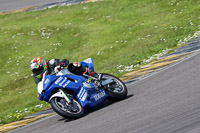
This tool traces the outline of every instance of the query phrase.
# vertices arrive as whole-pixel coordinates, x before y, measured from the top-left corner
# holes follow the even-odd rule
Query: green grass
[[[142,64],[143,61],[167,48],[172,49],[176,48],[179,40],[189,35],[193,35],[196,31],[199,31],[199,6],[200,4],[198,0],[106,0],[98,2],[59,7],[39,11],[29,12],[22,12],[10,14],[0,15],[0,58],[0,75],[0,123],[3,124],[20,119],[29,114],[48,107],[49,105],[38,100],[36,96],[36,86],[31,76],[31,71],[29,67],[30,61],[35,57],[40,56],[47,60],[54,58],[68,58],[71,62],[82,60],[91,57],[94,59],[95,70],[98,72],[104,72],[111,73],[119,77],[128,72],[126,71],[120,72],[118,66],[123,65],[123,69],[127,66]],[[42,108],[35,106],[43,104]]]

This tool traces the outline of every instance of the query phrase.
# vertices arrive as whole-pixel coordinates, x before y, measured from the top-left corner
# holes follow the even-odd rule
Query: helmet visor
[[[33,69],[32,71],[34,75],[38,78],[42,78],[42,76],[45,70],[41,68],[37,68],[39,69]]]

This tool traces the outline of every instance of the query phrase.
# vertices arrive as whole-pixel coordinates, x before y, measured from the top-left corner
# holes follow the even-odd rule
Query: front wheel
[[[73,99],[73,102],[69,104],[67,104],[66,100],[63,98],[59,97],[55,97],[51,99],[50,103],[53,110],[60,115],[66,118],[74,119],[82,117],[84,113],[84,110],[80,104],[76,99]]]
[[[127,97],[128,91],[126,85],[118,78],[112,75],[104,73],[102,73],[102,78],[103,80],[109,78],[110,78],[114,81],[112,83],[108,84],[105,86],[103,87],[105,87],[107,92],[109,95],[109,99],[115,101],[117,101],[125,99]]]

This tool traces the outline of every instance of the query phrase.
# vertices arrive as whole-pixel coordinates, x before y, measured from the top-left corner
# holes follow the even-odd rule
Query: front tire
[[[84,113],[84,109],[83,108],[80,104],[76,99],[73,99],[73,101],[71,105],[68,105],[64,98],[59,97],[55,97],[51,99],[50,103],[53,110],[58,114],[66,118],[74,119],[82,117]]]
[[[109,100],[116,101],[122,100],[126,98],[128,93],[128,91],[126,85],[118,78],[110,74],[102,73],[102,79],[107,78],[112,78],[114,82],[105,86],[106,88],[106,90],[109,95]]]

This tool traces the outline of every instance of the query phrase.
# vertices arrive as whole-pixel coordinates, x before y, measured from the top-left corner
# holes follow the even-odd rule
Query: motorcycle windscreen
[[[89,70],[94,71],[93,60],[92,58],[87,58],[89,59],[86,59],[79,63],[84,67],[86,67],[87,65],[88,69],[91,69]]]

